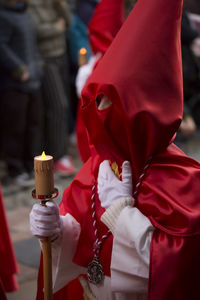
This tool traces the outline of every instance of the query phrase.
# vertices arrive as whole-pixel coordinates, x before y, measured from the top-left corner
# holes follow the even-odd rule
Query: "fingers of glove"
[[[130,163],[129,161],[124,161],[122,165],[122,181],[123,183],[127,183],[132,185],[132,172],[131,168]]]
[[[41,215],[37,213],[36,214],[34,210],[32,210],[30,214],[30,222],[34,222],[40,224],[47,224],[49,226],[55,223],[59,223],[60,222],[60,218],[59,216],[54,214],[52,215]]]
[[[114,181],[110,181],[103,178],[100,179],[102,180],[98,180],[97,186],[97,190],[99,197],[100,200],[102,200],[102,198],[108,197],[108,192],[113,191],[111,190],[115,189],[116,185]],[[120,184],[121,184],[120,180],[119,183]]]
[[[111,168],[108,160],[104,160],[100,165],[99,169],[99,173],[98,180],[105,179],[109,181],[110,181],[114,180],[119,181],[113,172]]]
[[[53,230],[48,229],[45,229],[39,228],[33,224],[30,226],[30,230],[32,234],[33,235],[37,237],[48,237],[53,235],[55,233],[51,231]]]
[[[59,215],[59,208],[56,202],[54,201],[49,201],[46,203],[46,208],[47,206],[49,210],[50,209],[53,213],[54,210],[55,214]]]
[[[39,238],[37,239],[41,239],[47,237],[51,237],[52,240],[54,240],[61,234],[56,233],[54,234],[53,232],[53,234],[50,232],[43,233],[45,232],[37,233],[37,232],[34,234],[32,233],[33,236]]]
[[[46,203],[46,206],[43,206],[38,203],[34,204],[34,205],[31,212],[34,212],[35,214],[42,215],[59,215],[59,210],[56,203],[52,201],[50,201]]]
[[[56,222],[60,221],[59,220],[59,216],[54,215],[50,215],[44,216],[35,214],[33,217],[35,221],[35,222],[39,222],[49,224]]]
[[[106,165],[108,161],[104,160],[103,163],[102,161],[99,167],[98,180],[98,181],[100,184],[103,179],[105,179],[103,180],[107,179],[107,174],[105,169],[105,165]]]
[[[60,224],[61,223],[57,221],[57,222],[46,223],[42,222],[33,222],[34,225],[38,227],[36,228],[46,229],[44,230],[48,229],[53,231],[56,230],[56,229],[61,227]]]
[[[59,217],[55,211],[56,210],[48,210],[48,207],[42,207],[41,205],[37,204],[35,204],[30,214],[30,226],[33,226],[39,230],[41,229],[48,230],[55,230],[55,228],[60,227],[61,227],[60,215]],[[53,212],[53,214],[44,214],[44,212],[46,213],[47,211],[51,213]]]
[[[48,222],[38,221],[34,219],[34,220],[30,222],[31,226],[32,224],[36,227],[40,229],[46,229],[55,230],[53,229],[58,228],[60,227],[60,223],[58,222]]]
[[[44,215],[50,215],[55,214],[54,208],[53,210],[51,207],[49,208],[45,206],[43,206],[37,203],[38,204],[34,204],[34,205],[31,212],[33,212],[35,214],[43,216]]]
[[[57,224],[53,224],[52,226],[44,226],[44,224],[40,224],[32,222],[30,225],[30,229],[32,234],[36,236],[46,236],[44,237],[55,235],[53,234],[58,234],[62,231],[61,230],[60,226],[57,226]]]

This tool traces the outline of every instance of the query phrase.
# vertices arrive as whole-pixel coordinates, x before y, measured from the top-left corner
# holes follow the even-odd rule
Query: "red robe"
[[[1,186],[0,189],[0,256],[1,260],[0,267],[0,299],[5,299],[2,297],[6,297],[4,292],[12,292],[17,290],[18,286],[16,277],[16,273],[18,273],[18,269],[16,260],[12,245],[6,217],[6,215],[3,202],[1,190]]]

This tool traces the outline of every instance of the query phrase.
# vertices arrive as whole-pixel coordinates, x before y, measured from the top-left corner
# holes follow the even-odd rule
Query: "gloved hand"
[[[39,204],[34,204],[34,205],[30,213],[30,229],[32,234],[38,238],[48,237],[52,237],[51,238],[52,241],[59,237],[61,235],[62,227],[62,220],[59,214],[59,209],[57,205],[54,201],[50,201],[46,203],[46,206],[42,206]]]
[[[122,165],[122,181],[119,180],[114,173],[111,168],[108,160],[105,160],[100,164],[98,176],[98,180],[97,189],[99,197],[99,199],[101,202],[102,207],[107,208],[112,205],[112,203],[119,199],[123,197],[132,197],[132,173],[131,169],[130,164],[128,161],[124,161]]]

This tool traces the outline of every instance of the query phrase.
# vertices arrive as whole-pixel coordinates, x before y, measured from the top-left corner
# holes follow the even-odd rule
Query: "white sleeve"
[[[95,64],[97,60],[102,56],[100,55],[102,54],[98,53],[96,55],[91,57],[88,62],[88,63],[80,67],[79,67],[75,81],[75,83],[77,95],[80,99],[81,93],[81,92],[88,79],[92,72]]]
[[[52,243],[52,263],[53,285],[53,293],[54,293],[62,288],[70,281],[74,279],[81,273],[85,273],[86,269],[79,266],[73,263],[72,260],[75,253],[80,233],[80,225],[69,213],[65,216],[61,217],[63,225],[62,231],[62,235],[59,239]]]
[[[113,247],[111,263],[111,287],[113,292],[120,292],[124,291],[131,292],[137,292],[139,293],[147,291],[149,271],[150,245],[154,228],[148,218],[141,213],[136,207],[126,206],[122,211],[117,221],[114,237],[113,243]]]

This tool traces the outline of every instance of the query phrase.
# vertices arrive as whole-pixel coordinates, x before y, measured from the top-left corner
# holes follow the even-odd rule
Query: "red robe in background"
[[[89,25],[89,38],[91,47],[94,55],[99,53],[103,56],[121,27],[124,21],[124,0],[101,0],[97,6],[94,13]],[[81,101],[79,101],[76,124],[76,128],[77,144],[79,151],[81,159],[84,163],[90,157],[91,151],[87,131],[83,122],[81,115]],[[95,64],[94,68],[97,66]]]
[[[8,292],[12,292],[17,290],[18,286],[16,277],[16,273],[18,273],[18,269],[16,260],[11,240],[7,222],[6,215],[3,202],[1,187],[0,188],[0,299],[6,299],[5,293]]]

